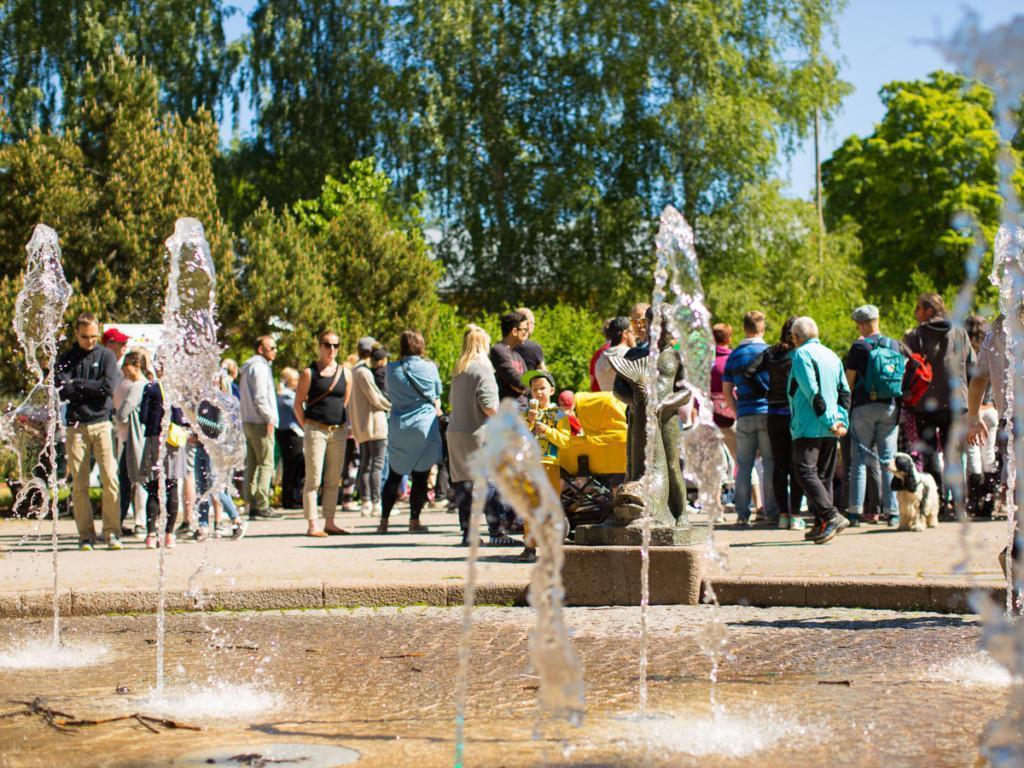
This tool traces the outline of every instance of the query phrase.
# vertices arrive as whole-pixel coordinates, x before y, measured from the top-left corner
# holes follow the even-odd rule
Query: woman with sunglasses
[[[305,479],[303,491],[303,507],[308,536],[344,535],[349,532],[335,525],[335,519],[347,438],[347,408],[351,391],[350,372],[338,361],[339,335],[332,331],[324,331],[319,336],[319,358],[301,373],[295,396],[295,416],[304,431],[303,448],[305,460]],[[317,528],[317,493],[323,480],[322,502],[324,522],[323,531]]]

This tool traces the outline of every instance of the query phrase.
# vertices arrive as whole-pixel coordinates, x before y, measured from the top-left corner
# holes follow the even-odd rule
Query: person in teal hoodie
[[[792,333],[797,346],[793,351],[788,388],[788,397],[791,414],[790,428],[793,441],[793,461],[795,472],[816,522],[805,537],[817,544],[827,543],[850,524],[833,504],[832,483],[838,457],[838,441],[847,431],[849,422],[850,391],[840,359],[819,341],[817,324],[811,317],[799,317],[793,322]]]

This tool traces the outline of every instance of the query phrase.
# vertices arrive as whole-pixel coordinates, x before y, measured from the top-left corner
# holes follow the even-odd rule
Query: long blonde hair
[[[480,362],[493,372],[493,367],[490,361],[489,353],[491,344],[490,337],[484,329],[474,324],[468,325],[463,337],[462,351],[453,371],[453,377],[465,372],[473,362]]]

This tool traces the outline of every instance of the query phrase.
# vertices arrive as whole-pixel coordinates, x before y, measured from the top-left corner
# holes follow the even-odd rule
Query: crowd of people
[[[487,422],[503,399],[515,400],[546,455],[553,455],[582,429],[573,412],[575,393],[559,390],[534,337],[535,316],[525,307],[502,315],[498,340],[476,325],[467,327],[448,393],[449,413],[442,411],[442,372],[425,355],[425,338],[413,329],[401,333],[397,359],[372,337],[359,338],[354,354],[344,358],[338,332],[319,333],[317,357],[301,370],[283,368],[275,381],[276,340],[272,335],[260,336],[243,366],[223,360],[223,389],[238,396],[247,452],[241,491],[247,520],[242,519],[230,492],[210,493],[210,461],[176,404],[170,403],[148,353],[113,327],[101,335],[96,317],[85,312],[76,319],[74,345],[59,358],[56,380],[66,407],[67,463],[80,548],[90,550],[98,543],[89,496],[91,463],[97,464],[102,492],[102,541],[118,550],[123,536],[144,538],[148,547],[175,546],[176,535],[244,537],[248,521],[282,517],[274,508],[302,509],[308,537],[346,535],[337,514],[344,509],[377,520],[377,534],[388,534],[397,501],[409,501],[408,532],[427,532],[420,516],[429,503],[458,513],[465,545],[474,484],[469,460],[485,439]],[[805,530],[806,539],[825,544],[847,527],[873,523],[900,524],[892,473],[897,452],[909,453],[935,479],[943,516],[954,515],[953,491],[962,481],[969,515],[991,518],[1001,500],[1007,373],[1004,324],[973,317],[961,329],[950,322],[940,295],[921,294],[915,310],[916,326],[897,339],[882,335],[876,306],[860,306],[850,315],[859,337],[841,357],[820,342],[816,321],[803,315],[786,318],[774,343],[765,339],[766,315],[752,310],[743,317],[741,340],[734,344],[733,329],[723,322],[713,326],[715,348],[710,390],[710,417],[721,431],[731,473],[723,484],[738,526],[764,524]],[[650,305],[637,303],[628,314],[605,322],[605,342],[590,358],[591,391],[614,391],[617,359],[644,352],[653,315]],[[518,546],[521,523],[490,487],[486,509],[489,545]],[[969,432],[962,445],[955,442],[955,417],[966,412]],[[160,493],[167,511],[164,530],[157,530]],[[684,426],[694,418],[692,407],[679,413]],[[163,454],[163,489],[155,468]]]

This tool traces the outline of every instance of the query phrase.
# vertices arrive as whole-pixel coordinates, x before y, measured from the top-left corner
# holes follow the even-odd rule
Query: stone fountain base
[[[566,606],[614,606],[639,605],[641,597],[641,549],[637,546],[565,546],[564,553],[563,579]],[[651,546],[650,551],[649,592],[649,605],[695,605],[699,603],[705,568],[705,548],[701,546]]]
[[[625,526],[599,525],[579,525],[575,531],[575,543],[580,546],[599,546],[642,547],[642,525],[638,519]],[[651,526],[650,545],[667,547],[678,546],[690,546],[704,544],[708,536],[708,525],[690,525],[685,527],[665,526]]]

